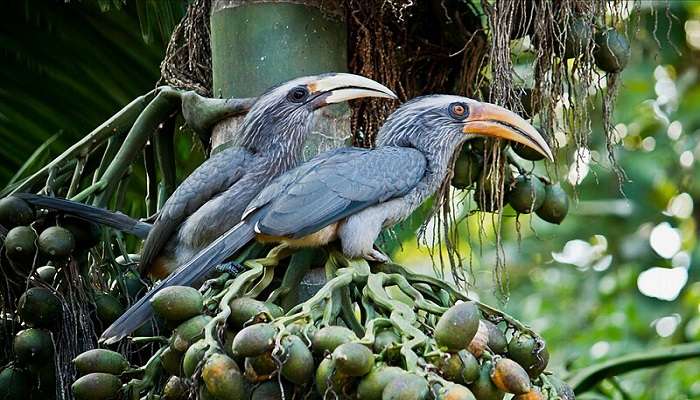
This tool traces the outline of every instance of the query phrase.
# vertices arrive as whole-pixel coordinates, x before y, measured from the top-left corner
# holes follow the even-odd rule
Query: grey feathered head
[[[448,160],[462,142],[477,137],[492,137],[519,142],[536,150],[551,160],[553,159],[551,149],[540,134],[532,125],[516,114],[502,107],[460,96],[448,95],[431,95],[415,98],[405,103],[392,113],[380,130],[377,136],[377,146],[389,145],[414,147],[428,154],[445,153],[440,155]]]
[[[291,153],[300,151],[304,136],[309,132],[315,111],[327,105],[365,97],[397,98],[395,94],[388,88],[373,80],[357,75],[345,73],[329,73],[320,75],[297,78],[271,88],[259,97],[244,119],[240,134],[236,139],[235,144],[255,152],[273,151]]]

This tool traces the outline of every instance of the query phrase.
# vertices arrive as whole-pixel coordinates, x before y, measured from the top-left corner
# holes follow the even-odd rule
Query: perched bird
[[[374,249],[373,244],[381,230],[403,220],[438,189],[448,174],[449,161],[464,142],[473,138],[487,136],[519,142],[536,150],[551,160],[553,156],[547,143],[535,128],[516,114],[499,106],[453,95],[433,95],[414,99],[404,104],[389,117],[378,133],[376,149],[342,148],[323,153],[272,181],[247,207],[240,223],[217,239],[179,268],[131,307],[101,337],[110,343],[127,335],[150,317],[151,311],[149,301],[157,291],[168,286],[193,284],[233,253],[255,238],[264,241],[284,242],[296,247],[321,246],[337,239],[348,257],[385,262],[386,256]]]
[[[327,105],[365,97],[397,98],[391,90],[375,81],[358,75],[343,73],[331,73],[294,79],[270,89],[258,98],[245,116],[240,133],[235,138],[232,146],[212,156],[188,176],[164,204],[153,225],[132,219],[125,215],[63,199],[26,194],[20,196],[38,206],[62,210],[145,238],[139,268],[142,274],[162,279],[219,236],[238,223],[247,204],[276,176],[296,166],[301,159],[304,140],[312,128],[315,111]]]

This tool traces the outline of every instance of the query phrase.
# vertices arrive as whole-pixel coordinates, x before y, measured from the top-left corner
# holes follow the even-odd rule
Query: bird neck
[[[302,159],[304,142],[313,125],[313,115],[296,118],[274,119],[268,119],[264,121],[251,120],[247,125],[243,127],[240,134],[235,138],[235,145],[245,149],[256,155],[269,159],[272,164],[283,170],[292,168]]]
[[[434,136],[416,134],[404,136],[400,141],[387,142],[387,145],[392,145],[402,147],[409,147],[414,148],[419,151],[425,156],[426,162],[426,171],[423,177],[419,182],[414,192],[417,201],[421,203],[436,192],[440,188],[447,176],[451,158],[455,152],[465,140],[464,135],[440,135],[436,141]]]

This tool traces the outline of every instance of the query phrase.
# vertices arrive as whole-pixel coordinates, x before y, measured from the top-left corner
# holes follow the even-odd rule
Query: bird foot
[[[364,254],[363,257],[365,260],[380,263],[385,263],[389,261],[389,257],[380,251],[376,249],[372,248],[369,252]]]
[[[232,261],[216,266],[216,270],[221,273],[227,273],[231,275],[231,276],[235,276],[241,273],[245,268],[243,265],[237,262]]]

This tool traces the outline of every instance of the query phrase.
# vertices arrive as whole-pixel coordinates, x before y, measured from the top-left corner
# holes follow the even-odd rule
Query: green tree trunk
[[[281,1],[269,0],[213,0],[211,14],[211,34],[213,85],[213,92],[216,97],[245,97],[256,96],[269,87],[295,77],[332,71],[342,72],[347,70],[347,30],[342,7],[329,5],[331,1],[308,0],[304,1],[292,0]],[[324,108],[305,147],[305,157],[310,157],[322,151],[345,144],[349,138],[350,112],[346,104]],[[230,141],[241,119],[232,117],[215,127],[212,136],[212,148],[216,149]]]

